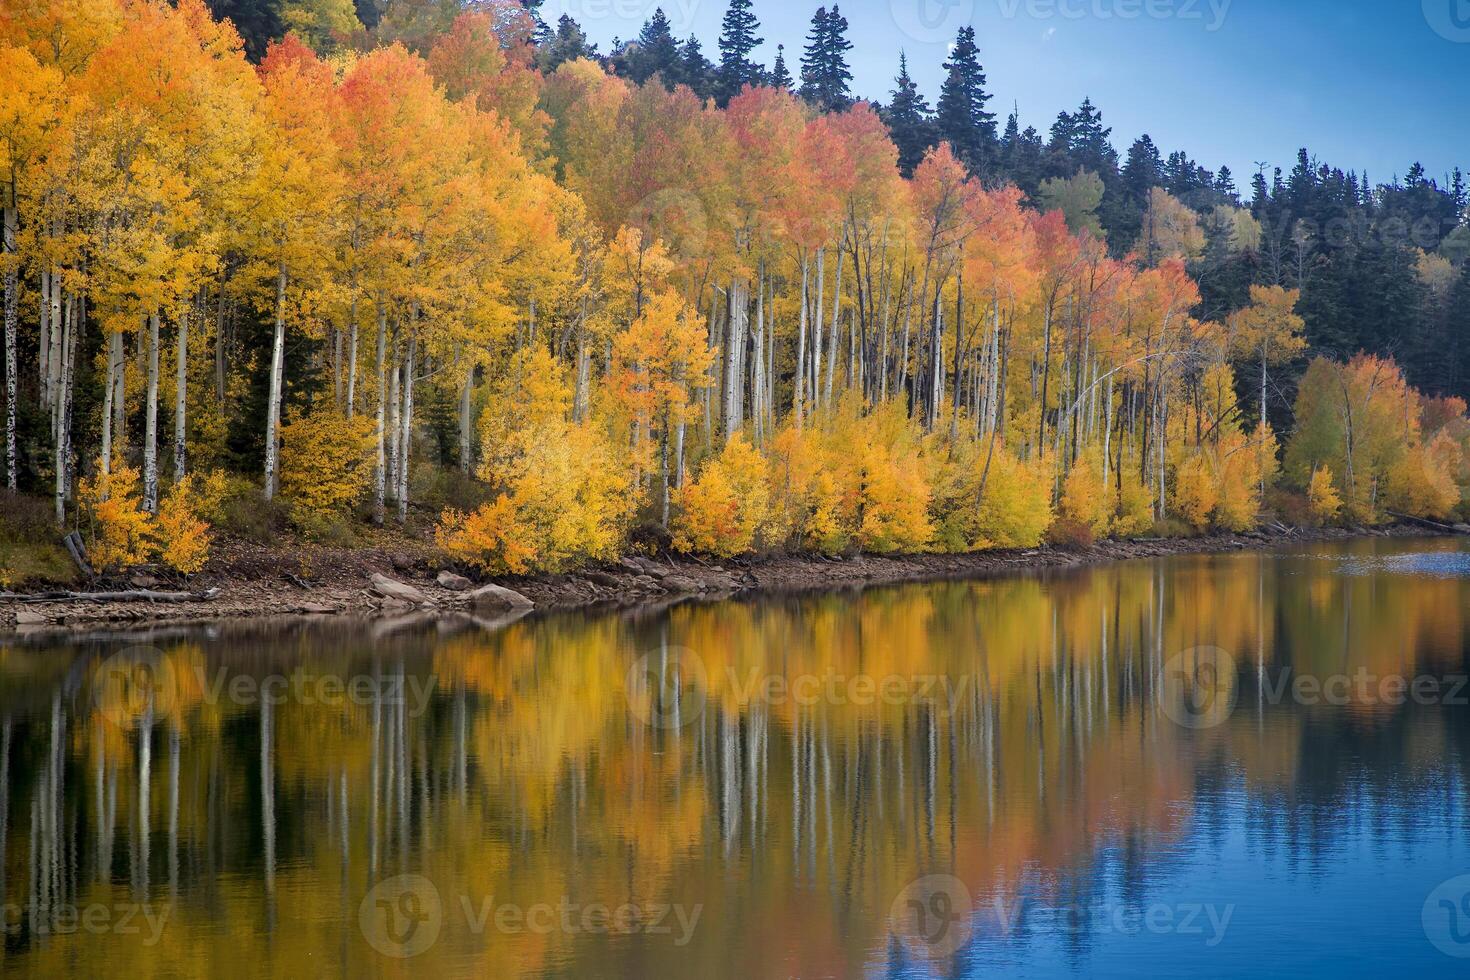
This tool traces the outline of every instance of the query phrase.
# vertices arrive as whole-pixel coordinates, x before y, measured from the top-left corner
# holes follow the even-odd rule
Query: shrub
[[[192,473],[175,482],[163,500],[149,530],[158,555],[164,564],[184,574],[191,574],[201,569],[207,561],[212,539],[207,519],[216,513],[225,490],[224,476],[216,471],[200,481]]]
[[[350,512],[366,491],[373,473],[376,451],[374,421],[363,415],[348,417],[331,408],[303,414],[293,413],[282,429],[280,494],[294,512],[303,511],[338,515]]]
[[[1180,463],[1176,470],[1171,502],[1173,511],[1196,531],[1202,530],[1208,525],[1211,514],[1219,501],[1219,486],[1210,460],[1204,451],[1195,451]]]
[[[503,463],[491,472],[504,489],[495,500],[467,514],[450,508],[443,512],[435,534],[438,545],[451,556],[492,573],[560,572],[589,559],[615,558],[622,546],[637,498],[607,436],[591,425],[560,423],[524,429],[510,435]]]
[[[78,484],[78,499],[86,530],[86,541],[90,563],[99,571],[112,570],[146,562],[152,553],[149,532],[150,515],[143,510],[139,487],[140,477],[138,470],[119,463],[113,464],[110,474],[99,470],[95,477],[81,479]]]
[[[1040,543],[1053,518],[1050,500],[1051,472],[1049,464],[1038,460],[1023,461],[1017,458],[1005,447],[997,446],[991,459],[989,473],[977,509],[975,547],[1033,547]]]
[[[1089,455],[1078,459],[1063,482],[1063,490],[1059,508],[1061,520],[1071,524],[1084,526],[1090,530],[1089,538],[1106,530],[1111,518],[1111,495],[1103,484],[1099,465]]]
[[[1308,514],[1315,524],[1320,525],[1328,523],[1337,518],[1342,508],[1342,501],[1334,485],[1331,469],[1325,466],[1318,466],[1311,474],[1307,492]]]
[[[289,505],[279,498],[269,501],[263,500],[261,486],[257,482],[237,475],[226,475],[222,481],[223,487],[216,514],[216,525],[222,531],[253,542],[265,544],[274,542],[286,528]]]
[[[1067,549],[1080,549],[1090,547],[1095,541],[1094,526],[1068,517],[1059,517],[1048,530],[1045,538],[1049,543],[1057,547]]]
[[[1121,474],[1121,486],[1118,492],[1117,512],[1110,525],[1109,533],[1116,538],[1130,538],[1150,533],[1154,525],[1154,494],[1152,488],[1144,484],[1136,467],[1125,467]]]
[[[729,557],[750,551],[770,525],[772,517],[771,497],[765,458],[747,442],[743,435],[737,434],[718,455],[705,464],[698,479],[687,484],[677,495],[679,509],[672,527],[674,548],[684,553],[693,552]]]

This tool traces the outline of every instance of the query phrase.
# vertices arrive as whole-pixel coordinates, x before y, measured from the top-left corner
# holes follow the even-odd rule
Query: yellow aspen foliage
[[[1108,533],[1117,539],[1134,537],[1150,532],[1154,522],[1152,490],[1142,482],[1137,464],[1123,467],[1121,474],[1113,478],[1118,480],[1116,513],[1111,522]]]
[[[493,474],[505,490],[496,500],[468,514],[446,509],[435,532],[437,544],[450,555],[487,572],[523,574],[535,571],[561,572],[588,560],[610,560],[620,552],[637,499],[621,460],[606,435],[593,424],[559,424],[525,429],[510,435],[505,464]]]
[[[974,538],[971,543],[974,548],[1002,548],[1033,547],[1040,543],[1053,518],[1050,489],[1051,469],[1048,463],[1038,460],[1020,460],[1004,446],[997,446],[990,461],[988,475],[978,503]]]
[[[924,550],[931,545],[935,532],[928,515],[932,495],[919,429],[895,402],[867,412],[857,398],[845,398],[835,411],[810,430],[786,431],[775,441],[776,474],[784,484],[784,511],[804,545],[829,554],[841,552],[855,544],[865,550],[881,552]]]
[[[503,373],[493,381],[485,410],[481,415],[479,431],[482,449],[480,465],[477,474],[481,480],[492,483],[503,482],[503,474],[517,465],[516,455],[526,440],[515,438],[517,434],[536,427],[557,427],[563,424],[572,409],[573,392],[566,368],[541,345],[530,345],[513,355]]]
[[[1426,445],[1422,443],[1411,447],[1399,457],[1389,469],[1386,480],[1385,505],[1388,510],[1418,517],[1442,518],[1449,516],[1460,502],[1460,491],[1453,478],[1459,462],[1459,447],[1446,435]]]
[[[1103,486],[1100,466],[1090,454],[1085,454],[1076,461],[1063,482],[1063,490],[1059,508],[1061,516],[1070,521],[1089,527],[1097,534],[1105,533],[1111,518],[1111,503],[1107,489]]]
[[[825,554],[835,554],[846,551],[853,539],[841,519],[842,502],[837,480],[831,472],[821,472],[816,475],[810,486],[809,502],[810,510],[803,527],[804,540],[810,546]]]
[[[1324,465],[1313,469],[1308,486],[1308,508],[1312,519],[1320,525],[1334,520],[1341,511],[1342,501],[1334,485],[1332,470]]]
[[[159,511],[148,532],[156,544],[158,556],[163,563],[181,573],[191,574],[200,570],[207,561],[212,540],[210,525],[204,517],[213,511],[224,489],[223,474],[217,471],[201,482],[192,473],[175,482],[160,504]]]
[[[902,550],[918,551],[927,548],[934,534],[928,516],[931,491],[926,475],[918,432],[910,420],[892,404],[874,410],[851,425],[857,483],[856,539],[864,550],[883,553]]]
[[[1172,510],[1196,530],[1202,530],[1208,526],[1211,514],[1219,501],[1219,486],[1210,460],[1204,451],[1195,451],[1186,457],[1176,468],[1172,497]]]
[[[736,434],[718,455],[704,465],[698,479],[687,484],[676,496],[679,507],[672,530],[674,547],[683,553],[695,552],[727,557],[747,552],[760,543],[773,515],[766,460],[741,434]]]
[[[347,513],[361,499],[372,476],[374,445],[374,424],[367,416],[348,417],[332,408],[305,413],[293,413],[282,430],[281,494],[297,512],[316,516]]]
[[[110,473],[101,472],[100,463],[96,477],[81,479],[78,484],[78,496],[82,512],[89,559],[97,570],[117,569],[147,561],[150,556],[149,524],[151,516],[142,509],[139,470],[114,462]]]
[[[1232,427],[1221,433],[1219,444],[1213,451],[1217,459],[1218,483],[1218,497],[1214,513],[1214,523],[1221,528],[1237,532],[1249,530],[1257,525],[1262,504],[1259,487],[1272,482],[1278,467],[1275,436],[1268,425],[1259,425],[1252,439]]]

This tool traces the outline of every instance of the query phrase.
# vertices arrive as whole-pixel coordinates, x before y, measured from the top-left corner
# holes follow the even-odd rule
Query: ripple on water
[[[1470,578],[1470,552],[1416,552],[1410,553],[1364,557],[1351,557],[1342,561],[1341,570],[1344,574],[1355,575],[1388,574],[1411,575],[1445,579]]]

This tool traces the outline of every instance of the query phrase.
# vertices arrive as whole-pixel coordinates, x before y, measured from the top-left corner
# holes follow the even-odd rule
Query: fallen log
[[[64,536],[62,541],[74,563],[83,574],[89,579],[95,579],[96,575],[87,558],[84,542],[78,532],[73,531]]]
[[[91,602],[128,602],[135,601],[180,603],[209,601],[221,594],[219,588],[211,588],[200,592],[170,592],[147,589],[101,592],[60,591],[18,596],[6,596],[22,603],[35,603],[68,601]]]
[[[1455,527],[1428,519],[1391,511],[1384,511],[1399,520],[1422,526],[1428,527],[1446,533],[1461,533]]]

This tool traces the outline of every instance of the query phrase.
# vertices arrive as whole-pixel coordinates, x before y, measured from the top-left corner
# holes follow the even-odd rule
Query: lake
[[[0,638],[0,838],[4,975],[651,977],[1461,975],[1470,967],[1470,686],[1470,554],[1459,540],[1367,540],[1262,553],[1186,556],[1022,577],[489,622],[468,618],[220,626],[150,633]]]

